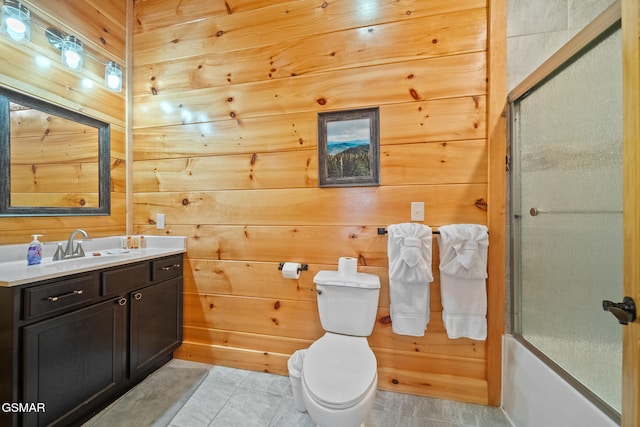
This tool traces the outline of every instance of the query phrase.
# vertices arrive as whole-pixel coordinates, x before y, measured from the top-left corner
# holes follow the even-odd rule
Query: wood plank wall
[[[295,350],[305,348],[322,335],[311,278],[320,269],[336,269],[339,256],[358,257],[360,271],[378,274],[383,281],[377,321],[369,341],[378,359],[379,389],[496,405],[488,390],[500,390],[500,383],[488,385],[488,367],[500,366],[499,343],[502,325],[492,327],[493,360],[487,360],[487,342],[447,338],[441,319],[437,243],[433,252],[435,280],[431,286],[431,315],[427,334],[421,338],[392,334],[390,326],[386,236],[378,236],[375,228],[410,221],[410,201],[425,202],[425,224],[433,227],[453,223],[488,223],[488,55],[489,12],[486,0],[404,0],[363,2],[358,0],[226,0],[135,0],[133,34],[133,136],[134,232],[188,236],[185,294],[185,340],[176,357],[286,375],[288,358]],[[380,107],[380,187],[318,188],[317,112],[370,107]],[[276,267],[284,260],[310,264],[299,280],[284,280]],[[166,230],[156,230],[155,221],[158,213],[166,215]],[[493,278],[492,286],[504,286],[503,277]],[[489,310],[504,310],[492,300]],[[504,200],[495,205],[504,213]]]
[[[76,35],[84,44],[85,50],[102,62],[113,60],[125,67],[126,22],[125,18],[126,0],[61,0],[53,2],[45,0],[20,0],[31,12],[32,22],[30,44],[16,44],[4,35],[0,35],[0,85],[31,95],[88,115],[111,124],[111,216],[37,217],[0,217],[0,244],[19,243],[29,244],[31,233],[44,233],[43,241],[49,241],[66,239],[72,230],[83,227],[93,237],[126,233],[126,145],[125,130],[126,92],[114,93],[104,89],[104,65],[85,57],[83,71],[79,74],[66,69],[60,63],[60,52],[50,46],[41,27],[53,26],[68,34]],[[35,62],[36,55],[50,60],[50,68],[43,68]],[[93,88],[88,89],[81,84],[84,77],[93,83]]]

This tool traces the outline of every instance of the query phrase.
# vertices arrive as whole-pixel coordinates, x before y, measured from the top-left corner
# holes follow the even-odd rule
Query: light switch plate
[[[411,202],[411,221],[424,221],[424,202]]]
[[[165,227],[165,215],[163,214],[158,213],[157,215],[156,213],[156,229],[164,229]]]

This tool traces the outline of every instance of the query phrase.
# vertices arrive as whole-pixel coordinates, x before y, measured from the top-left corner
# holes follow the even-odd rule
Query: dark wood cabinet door
[[[93,407],[99,407],[116,392],[125,375],[126,335],[126,306],[123,300],[110,300],[74,312],[30,325],[22,328],[23,346],[23,401],[31,403],[44,403],[46,410],[42,412],[24,414],[24,426],[38,426],[56,422],[63,424],[71,424],[78,415],[84,414]]]
[[[130,336],[130,377],[135,380],[147,374],[166,361],[167,356],[171,357],[172,351],[179,346],[182,340],[182,277],[177,277],[131,293]]]

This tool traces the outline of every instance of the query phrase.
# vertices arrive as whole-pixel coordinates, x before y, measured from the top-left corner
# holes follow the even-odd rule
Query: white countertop
[[[8,287],[25,284],[48,279],[141,261],[182,253],[186,252],[186,238],[179,236],[145,236],[146,248],[125,250],[121,249],[121,236],[91,239],[84,239],[82,244],[86,257],[55,261],[51,261],[59,242],[43,242],[43,259],[41,264],[27,266],[26,255],[29,244],[13,245],[0,245],[0,286]],[[63,247],[66,246],[66,241],[62,241]]]

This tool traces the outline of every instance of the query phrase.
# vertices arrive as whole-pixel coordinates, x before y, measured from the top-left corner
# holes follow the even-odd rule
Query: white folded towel
[[[434,280],[431,269],[432,259],[432,232],[430,227],[415,223],[392,224],[388,228],[388,248],[390,291],[390,314],[392,322],[392,331],[398,334],[414,336],[423,336],[429,320],[429,284]]]
[[[475,224],[455,224],[439,227],[438,241],[440,249],[440,282],[444,325],[449,338],[467,337],[478,340],[485,340],[487,332],[486,314],[487,310],[486,280],[487,276],[488,230],[486,226]]]

